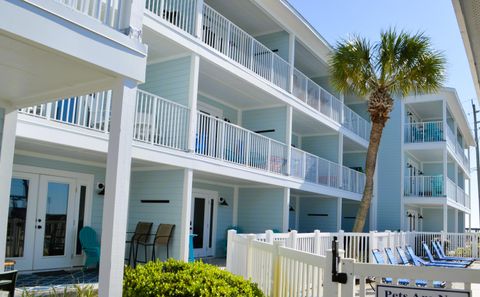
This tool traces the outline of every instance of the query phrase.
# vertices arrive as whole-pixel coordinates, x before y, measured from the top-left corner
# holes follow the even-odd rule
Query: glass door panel
[[[69,192],[70,184],[66,183],[48,182],[47,191],[47,201],[45,215],[45,227],[43,243],[43,256],[57,256],[65,254],[65,242],[69,197]]]

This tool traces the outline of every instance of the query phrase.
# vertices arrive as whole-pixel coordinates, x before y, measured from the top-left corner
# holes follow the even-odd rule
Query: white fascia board
[[[472,213],[470,212],[472,211],[468,208],[459,203],[458,203],[451,199],[447,199],[447,205],[451,207],[459,210],[468,214]]]
[[[0,30],[4,31],[33,43],[86,62],[95,67],[103,69],[106,74],[118,77],[127,77],[142,83],[145,79],[146,56],[147,47],[139,42],[134,40],[90,17],[57,2],[48,0],[30,0],[26,1],[14,0],[0,1]]]
[[[405,204],[418,205],[419,205],[442,206],[448,199],[444,197],[421,197],[403,196],[403,200]]]
[[[405,151],[412,150],[442,150],[446,145],[446,141],[443,141],[439,142],[432,142],[412,143],[404,143],[403,146]]]

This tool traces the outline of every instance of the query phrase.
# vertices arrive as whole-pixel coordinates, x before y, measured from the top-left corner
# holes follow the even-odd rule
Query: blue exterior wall
[[[287,32],[282,31],[254,37],[271,50],[276,50],[276,54],[283,58],[286,61],[288,61],[289,51],[289,36]]]
[[[440,163],[425,163],[423,166],[423,172],[425,176],[434,176],[443,175],[443,165]]]
[[[283,210],[283,188],[239,188],[238,215],[238,224],[242,233],[262,233],[269,229],[281,231],[282,230]]]
[[[401,183],[401,171],[400,169],[402,156],[401,147],[401,137],[399,137],[403,131],[401,125],[401,106],[399,100],[396,100],[391,116],[385,127],[382,137],[378,155],[378,182],[377,227],[378,230],[397,230],[401,229],[401,220],[400,216],[401,202],[401,195],[403,195],[403,191]]]
[[[427,208],[423,209],[423,218],[422,222],[423,226],[423,231],[428,232],[438,232],[442,231],[443,227],[443,210],[439,208],[435,209],[431,208]]]
[[[367,109],[367,103],[359,103],[355,104],[352,104],[348,105],[348,107],[358,114],[361,117],[367,120],[368,121],[370,121],[370,116]],[[398,138],[398,135],[397,136]]]
[[[232,227],[233,211],[233,194],[234,190],[233,187],[229,187],[217,185],[208,184],[199,182],[193,182],[193,189],[214,191],[218,193],[218,198],[223,197],[229,206],[218,206],[216,236],[216,247],[215,256],[222,257],[226,255],[227,232],[227,228]]]
[[[175,224],[174,232],[170,246],[170,257],[179,258],[180,244],[181,216],[183,205],[183,190],[184,170],[179,170],[157,171],[132,172],[130,192],[130,200],[128,220],[128,231],[133,231],[138,221],[153,222],[152,233],[156,232],[157,227],[159,223],[170,224]],[[157,251],[157,256],[162,259],[166,259],[166,249],[158,246]],[[142,203],[141,200],[169,200],[169,203]],[[138,256],[142,259],[143,253]]]
[[[365,172],[365,166],[366,154],[364,153],[344,153],[343,156],[343,165],[350,168],[357,167],[362,168],[362,172]]]
[[[299,136],[292,133],[292,140],[291,145],[297,148],[299,148],[300,144],[299,143]]]
[[[168,61],[147,65],[146,74],[146,79],[145,83],[138,86],[138,88],[186,106],[188,105],[188,99],[190,75],[190,63],[191,57],[188,56]]]
[[[337,232],[337,199],[333,198],[309,197],[304,197],[302,196],[300,200],[299,232],[312,232],[315,230],[319,230],[322,232]]]
[[[324,136],[310,136],[302,137],[302,149],[310,153],[326,159],[334,162],[338,162],[338,153],[339,135],[326,135]]]
[[[286,119],[287,111],[286,107],[274,107],[276,108],[259,109],[243,111],[242,114],[242,127],[252,131],[271,130],[276,130],[273,132],[261,133],[261,135],[268,137],[281,142],[285,144],[286,136]]]

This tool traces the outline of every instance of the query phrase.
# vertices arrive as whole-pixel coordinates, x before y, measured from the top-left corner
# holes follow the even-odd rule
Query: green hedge
[[[154,296],[206,296],[253,296],[265,296],[256,284],[244,280],[243,278],[222,270],[217,267],[199,262],[191,263],[187,263],[170,259],[165,262],[150,262],[145,265],[141,265],[136,268],[126,267],[123,283],[123,296],[127,297],[132,296],[141,296],[145,297]]]

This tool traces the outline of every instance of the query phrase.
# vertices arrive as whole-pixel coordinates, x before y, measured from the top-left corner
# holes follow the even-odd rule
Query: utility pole
[[[476,107],[473,100],[472,101],[472,105],[474,121],[474,130],[475,142],[476,160],[477,174],[476,172],[477,178],[477,192],[479,199],[478,198],[479,204],[479,215],[480,213],[480,164],[479,155],[480,155],[479,151],[478,130],[477,123],[478,125],[477,118],[477,113],[480,110],[476,110]]]

